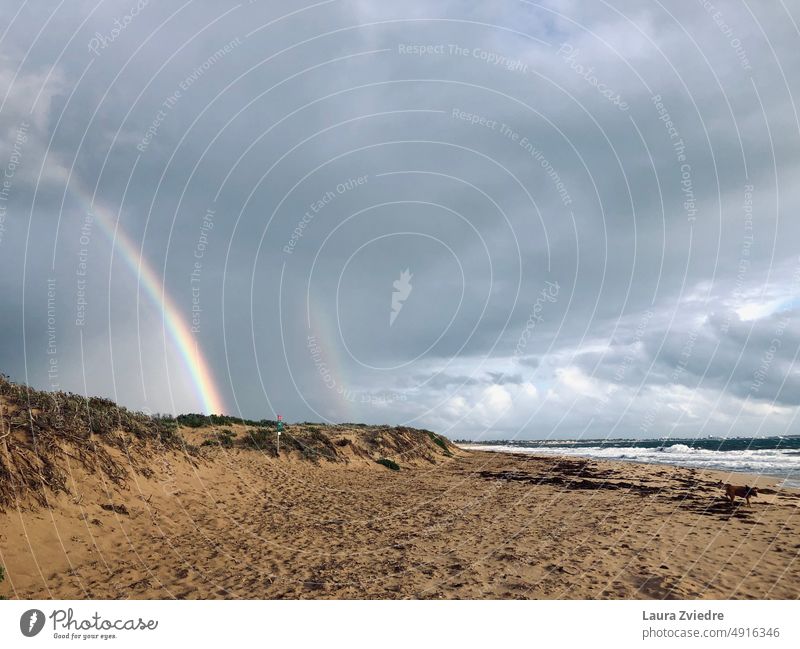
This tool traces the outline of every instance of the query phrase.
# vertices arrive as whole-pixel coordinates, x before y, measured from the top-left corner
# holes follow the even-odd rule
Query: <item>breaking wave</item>
[[[555,444],[551,442],[546,444],[532,443],[514,443],[464,444],[465,448],[489,451],[544,455],[576,456],[657,464],[666,464],[701,469],[760,474],[783,478],[786,486],[800,486],[800,455],[796,448],[769,448],[722,450],[695,447],[687,444],[664,442],[660,444],[621,446],[606,444],[588,445],[584,442],[568,444]]]

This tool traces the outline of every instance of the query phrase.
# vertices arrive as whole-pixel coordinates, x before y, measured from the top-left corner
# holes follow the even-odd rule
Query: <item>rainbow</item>
[[[185,367],[190,377],[197,396],[206,414],[222,414],[227,412],[224,400],[214,380],[213,374],[207,361],[203,355],[189,325],[178,307],[166,291],[163,280],[141,253],[139,248],[121,226],[115,213],[96,199],[93,193],[82,187],[80,181],[72,177],[68,185],[70,189],[80,200],[88,205],[88,211],[110,241],[113,250],[118,251],[126,265],[136,277],[155,307],[162,313],[162,320],[176,346]]]
[[[330,422],[341,421],[353,421],[358,420],[356,404],[353,400],[350,382],[345,371],[347,366],[340,353],[341,345],[338,339],[338,324],[334,321],[330,310],[322,307],[322,301],[314,297],[309,292],[306,315],[308,336],[314,336],[321,351],[320,361],[324,363],[329,373],[327,381],[323,380],[318,368],[315,371],[316,377],[322,381],[329,408],[327,415],[319,412],[306,402],[317,415]]]

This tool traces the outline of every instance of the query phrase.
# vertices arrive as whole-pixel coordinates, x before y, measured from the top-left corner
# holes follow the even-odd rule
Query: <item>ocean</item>
[[[581,456],[602,459],[673,465],[687,467],[767,475],[781,479],[783,486],[800,488],[800,436],[785,437],[729,438],[677,439],[611,439],[496,441],[466,442],[458,444],[469,449],[543,455]]]

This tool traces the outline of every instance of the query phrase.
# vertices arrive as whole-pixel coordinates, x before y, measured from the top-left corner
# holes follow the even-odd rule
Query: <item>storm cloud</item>
[[[5,2],[2,7],[0,131],[0,292],[0,371],[36,387],[109,396],[132,408],[161,413],[221,409],[248,417],[411,424],[466,438],[774,434],[797,433],[800,257],[799,176],[800,124],[794,93],[800,85],[799,12],[781,3],[542,2],[252,2],[162,3],[124,0],[100,3]]]

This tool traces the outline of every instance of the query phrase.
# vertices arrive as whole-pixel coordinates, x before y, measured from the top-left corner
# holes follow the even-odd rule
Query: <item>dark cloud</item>
[[[173,411],[203,407],[184,357],[193,347],[205,356],[229,410],[257,418],[279,411],[289,418],[410,422],[460,436],[722,434],[736,429],[795,432],[798,274],[797,158],[799,127],[793,92],[798,80],[797,18],[784,5],[722,6],[714,16],[698,3],[674,7],[628,2],[588,6],[568,1],[491,7],[480,3],[331,3],[304,10],[292,3],[192,3],[182,9],[151,2],[131,16],[131,3],[73,3],[58,10],[37,39],[49,3],[2,8],[9,27],[2,43],[0,78],[8,92],[0,108],[0,167],[18,161],[3,203],[0,278],[3,298],[0,370],[48,388],[48,313],[55,310],[59,386],[116,397],[132,407]],[[180,351],[158,300],[162,290],[187,323],[198,323],[186,350]],[[75,325],[80,257],[88,255],[87,322]],[[82,230],[92,196],[107,217],[82,244]],[[138,250],[154,274],[139,273]],[[21,126],[27,124],[25,142],[13,149]],[[59,287],[48,304],[48,278]]]

